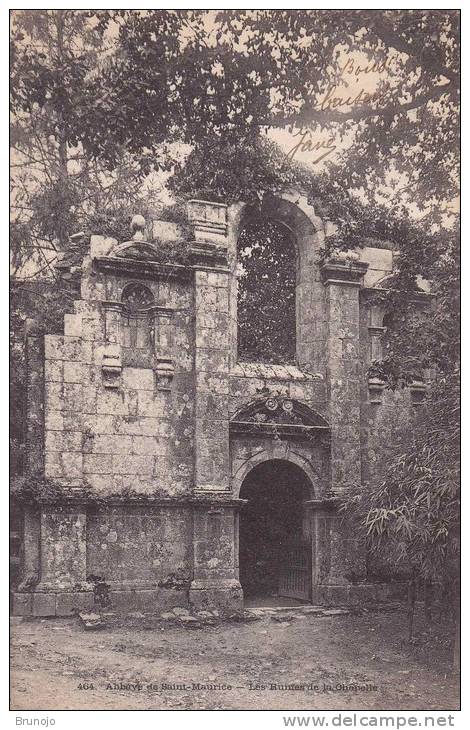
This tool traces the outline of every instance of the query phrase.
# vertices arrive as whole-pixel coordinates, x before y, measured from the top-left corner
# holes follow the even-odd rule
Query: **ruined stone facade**
[[[136,218],[133,239],[125,244],[93,235],[81,270],[81,296],[65,319],[63,336],[28,332],[28,467],[32,485],[38,485],[38,505],[25,505],[23,577],[14,594],[15,614],[64,615],[94,605],[93,579],[98,575],[108,586],[112,606],[119,608],[163,609],[174,605],[242,607],[244,594],[239,579],[239,523],[246,505],[240,494],[247,475],[267,461],[281,461],[302,470],[309,493],[303,504],[303,526],[311,554],[308,598],[313,602],[342,602],[385,595],[383,586],[366,582],[365,557],[337,510],[338,499],[349,485],[370,478],[392,438],[398,420],[409,417],[424,385],[393,394],[366,373],[371,360],[377,358],[382,323],[380,307],[369,304],[376,287],[392,271],[392,250],[366,247],[358,254],[321,263],[318,255],[329,227],[296,191],[265,199],[262,214],[285,224],[293,234],[297,251],[296,322],[296,363],[288,366],[237,361],[237,240],[246,215],[246,207],[192,200],[187,208],[193,231],[189,264],[158,263],[158,239],[176,240],[182,233],[176,224],[155,221],[150,235],[144,237],[143,222]]]

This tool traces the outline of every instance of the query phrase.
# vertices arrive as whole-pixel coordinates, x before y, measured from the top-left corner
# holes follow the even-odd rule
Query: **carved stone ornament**
[[[134,215],[131,222],[132,239],[119,244],[111,251],[111,256],[120,258],[124,258],[145,261],[153,261],[158,260],[158,252],[156,246],[150,242],[146,241],[145,234],[146,223],[145,218],[141,215]]]
[[[108,347],[107,351],[104,352],[103,357],[102,364],[103,384],[105,388],[118,389],[121,384],[121,379],[122,365],[120,353],[116,352],[115,347]]]
[[[255,432],[266,433],[276,433],[282,435],[294,435],[303,437],[314,431],[329,432],[330,428],[326,420],[320,415],[304,404],[283,396],[270,396],[256,401],[243,408],[235,414],[230,423],[230,428],[233,433],[251,433]]]
[[[139,311],[146,310],[154,304],[154,297],[149,288],[139,282],[135,282],[127,285],[124,290],[122,296],[122,301],[126,308],[131,314]]]
[[[379,378],[375,377],[371,377],[368,379],[369,399],[370,404],[381,404],[382,402],[385,385],[384,381]]]

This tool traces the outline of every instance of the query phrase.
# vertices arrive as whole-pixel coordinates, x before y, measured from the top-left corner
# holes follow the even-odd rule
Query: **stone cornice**
[[[250,435],[281,436],[285,438],[294,438],[297,440],[309,440],[314,434],[324,433],[328,434],[331,429],[327,426],[308,426],[300,424],[259,423],[254,422],[230,421],[229,426],[231,435],[239,434]]]
[[[214,492],[206,492],[203,490],[195,490],[192,496],[188,500],[188,504],[198,507],[234,507],[239,508],[246,504],[247,500],[237,498],[233,497],[233,493],[228,491]]]
[[[190,223],[194,226],[196,233],[204,234],[204,233],[225,235],[227,231],[227,208],[226,204],[217,202],[192,199],[187,204],[188,216]]]
[[[94,267],[99,271],[125,276],[129,275],[156,280],[162,279],[164,280],[173,279],[187,281],[192,277],[193,273],[191,268],[181,264],[164,263],[152,261],[146,261],[127,258],[121,258],[109,256],[103,256],[93,258]]]
[[[208,241],[200,241],[192,241],[190,245],[191,258],[191,262],[194,269],[208,268],[211,269],[226,269],[228,264],[227,253],[227,248]]]
[[[427,302],[436,298],[436,294],[431,292],[419,291],[408,291],[390,288],[364,287],[361,291],[361,296],[366,302],[368,299],[381,298],[385,300],[387,295],[391,292],[400,293],[404,296],[408,296],[411,301]]]
[[[369,266],[366,262],[354,261],[349,261],[341,259],[332,259],[323,263],[320,269],[322,278],[324,285],[329,285],[333,284],[340,285],[361,287],[363,278]]]
[[[333,495],[329,495],[322,498],[309,500],[304,503],[307,507],[309,507],[314,510],[322,511],[336,511],[341,503],[341,499]]]
[[[181,496],[174,497],[142,494],[128,495],[102,495],[91,492],[80,487],[62,487],[58,485],[55,494],[36,496],[35,503],[40,507],[53,509],[70,508],[75,507],[84,510],[98,510],[110,507],[161,507],[174,508],[196,506],[241,506],[247,501],[234,498],[233,493],[228,491],[212,492],[201,490],[197,490]]]

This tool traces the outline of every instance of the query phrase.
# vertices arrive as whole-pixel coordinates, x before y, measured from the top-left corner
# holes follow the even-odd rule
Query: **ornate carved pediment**
[[[230,430],[235,433],[274,433],[285,435],[306,436],[315,430],[324,431],[329,431],[330,427],[326,420],[308,406],[298,401],[282,396],[273,395],[254,401],[236,413],[230,423]]]
[[[130,241],[121,243],[112,250],[111,255],[115,257],[137,260],[144,261],[158,261],[158,252],[155,246],[151,243],[143,241],[135,241]]]

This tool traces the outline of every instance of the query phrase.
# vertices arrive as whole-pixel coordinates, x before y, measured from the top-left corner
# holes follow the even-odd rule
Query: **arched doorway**
[[[240,579],[246,601],[263,605],[299,600],[308,601],[311,596],[311,538],[309,518],[305,503],[311,496],[311,485],[304,471],[296,465],[281,459],[272,459],[256,466],[245,477],[240,492],[240,498],[248,501],[241,510],[239,533],[239,557]]]

